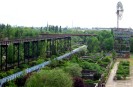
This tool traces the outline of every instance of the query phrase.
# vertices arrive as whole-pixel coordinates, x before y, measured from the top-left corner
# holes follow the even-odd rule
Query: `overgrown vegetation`
[[[101,74],[102,74],[104,69],[100,66],[99,65],[94,63],[90,63],[86,61],[84,62],[82,62],[81,67],[84,69],[93,70],[91,71],[96,71]]]
[[[59,33],[78,34],[97,34],[97,36],[95,37],[80,37],[76,36],[71,38],[72,49],[73,49],[80,46],[80,45],[85,44],[87,45],[87,50],[85,50],[79,53],[72,56],[67,60],[63,60],[57,61],[59,60],[54,60],[52,59],[64,53],[63,51],[59,53],[55,53],[51,58],[46,58],[46,52],[45,54],[46,49],[46,43],[43,44],[45,44],[43,47],[40,42],[38,42],[39,46],[39,52],[37,53],[40,57],[30,60],[27,64],[27,61],[25,64],[21,64],[19,68],[18,67],[14,67],[14,68],[6,72],[0,72],[0,78],[2,78],[29,67],[39,64],[45,61],[50,60],[52,61],[50,65],[44,68],[39,72],[34,72],[31,74],[25,77],[17,78],[16,80],[6,83],[6,86],[13,87],[18,86],[35,87],[73,87],[71,86],[78,87],[84,87],[87,83],[87,85],[90,84],[94,85],[94,83],[98,83],[98,81],[101,77],[102,74],[106,74],[106,68],[110,63],[112,61],[111,57],[106,56],[106,53],[112,50],[113,48],[113,37],[111,33],[111,31],[105,30],[98,31],[94,30],[88,30],[84,31],[72,30],[66,28],[62,28],[57,26],[39,27],[38,28],[30,27],[13,27],[9,25],[0,24],[0,40],[2,40],[11,39],[9,40],[16,39],[33,37],[37,37],[42,33]],[[13,44],[10,44],[8,50],[9,50],[8,57],[8,63],[11,64],[14,62],[17,62],[17,56],[13,55],[14,52],[12,51],[13,47]],[[95,72],[92,77],[93,79],[90,78],[86,80],[81,76],[83,76],[81,72],[86,69]],[[20,61],[24,60],[23,48],[23,44],[21,44],[20,47]],[[86,56],[90,56],[87,60],[83,60],[79,58],[84,55]],[[32,54],[32,49],[30,49],[30,57]],[[116,57],[114,53],[113,58]],[[61,43],[60,41],[61,47],[63,43]],[[61,49],[65,50],[64,49],[63,46]],[[57,47],[53,47],[53,49],[55,48]],[[31,43],[30,46],[32,46]],[[26,80],[26,85],[25,83]],[[22,85],[17,85],[20,84]]]
[[[130,62],[128,61],[120,61],[117,72],[116,73],[115,79],[119,80],[123,79],[127,79],[125,78],[129,77],[130,73]]]
[[[48,87],[72,87],[72,79],[70,75],[66,73],[62,70],[58,69],[55,69],[51,70],[43,70],[37,73],[33,73],[35,74],[33,75],[28,79],[26,83],[26,87],[45,87],[43,86]]]

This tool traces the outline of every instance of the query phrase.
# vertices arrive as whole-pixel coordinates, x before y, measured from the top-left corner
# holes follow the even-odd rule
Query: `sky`
[[[121,1],[123,5],[124,10],[122,20],[120,20],[120,27],[122,27],[129,28],[129,27],[133,28],[133,14],[132,10],[133,6],[133,0],[0,0],[0,23],[15,25],[22,26],[45,26],[48,24],[47,23],[51,25],[56,25],[64,27],[85,27],[89,28],[94,27],[116,27],[117,24],[116,7],[118,1]]]

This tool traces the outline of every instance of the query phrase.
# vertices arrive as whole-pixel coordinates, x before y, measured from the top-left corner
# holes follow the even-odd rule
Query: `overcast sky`
[[[90,27],[88,28],[95,27],[116,27],[116,5],[118,1],[121,1],[123,5],[124,11],[122,20],[120,22],[120,27],[132,27],[133,29],[133,14],[132,10],[133,6],[133,0],[0,0],[0,23],[7,23],[12,25],[27,26],[46,26],[48,21],[48,24],[55,25],[60,25],[64,27],[68,26],[69,27],[75,26],[84,27]]]

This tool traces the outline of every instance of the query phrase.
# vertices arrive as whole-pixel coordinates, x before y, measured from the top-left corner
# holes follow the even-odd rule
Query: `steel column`
[[[46,57],[48,57],[46,58],[51,57],[51,46],[52,42],[51,44],[51,39],[47,39],[47,46],[46,53],[47,51]]]
[[[52,53],[50,54],[55,55],[56,55],[56,50],[55,39],[52,39],[51,49]]]
[[[7,56],[8,58],[7,54],[8,50],[7,49],[8,47],[7,42],[5,45],[1,45],[1,70],[8,70],[7,69],[7,65],[8,59]],[[5,69],[3,69],[3,68],[4,68]]]
[[[20,62],[20,43],[14,43],[13,46],[14,58],[17,57],[17,64],[19,68]],[[13,61],[13,63],[14,63],[14,62]]]
[[[24,61],[25,63],[27,58],[29,63],[30,51],[30,42],[24,42]]]
[[[32,56],[33,58],[37,58],[39,55],[38,51],[39,53],[38,48],[38,41],[33,41],[32,44]]]

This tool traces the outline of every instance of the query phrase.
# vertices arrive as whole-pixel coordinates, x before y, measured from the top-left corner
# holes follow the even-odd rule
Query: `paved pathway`
[[[115,86],[116,84],[116,83],[113,79],[116,73],[118,66],[119,62],[116,62],[114,65],[113,69],[111,70],[109,78],[106,84],[106,87],[117,87]]]
[[[106,87],[133,87],[133,68],[132,64],[130,67],[130,79],[128,80],[120,80],[114,81],[113,79],[116,73],[117,67],[118,69],[118,63],[120,62],[116,62],[114,65],[113,69],[111,71],[109,78],[107,82]]]

